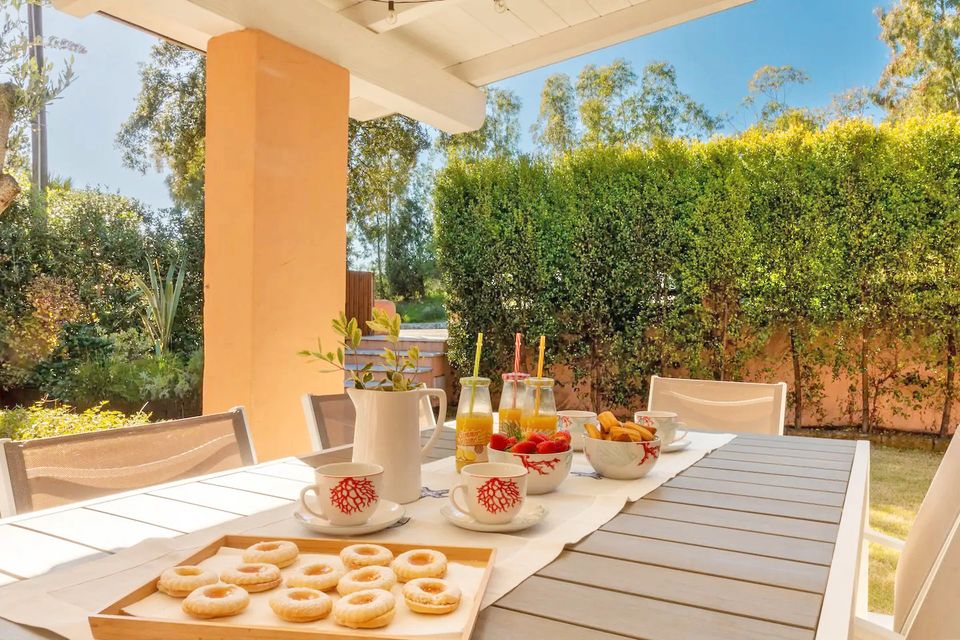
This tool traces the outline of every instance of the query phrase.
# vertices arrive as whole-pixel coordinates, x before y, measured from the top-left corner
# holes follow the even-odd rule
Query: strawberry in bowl
[[[527,493],[533,495],[553,492],[568,475],[572,464],[573,453],[570,445],[571,437],[568,431],[559,431],[549,436],[539,433],[533,433],[521,440],[517,436],[504,433],[493,433],[488,449],[488,459],[492,462],[502,462],[523,466],[528,470],[527,485]]]

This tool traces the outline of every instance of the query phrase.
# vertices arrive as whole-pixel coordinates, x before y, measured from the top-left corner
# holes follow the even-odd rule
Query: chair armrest
[[[864,529],[864,539],[866,540],[897,551],[902,551],[905,544],[903,540],[881,533],[868,527]]]
[[[888,628],[862,617],[857,616],[854,619],[853,640],[905,640],[904,636],[895,632]]]

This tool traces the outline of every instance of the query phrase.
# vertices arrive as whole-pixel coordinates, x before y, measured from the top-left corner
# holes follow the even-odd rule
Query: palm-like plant
[[[156,355],[160,358],[168,349],[172,340],[173,327],[182,291],[186,271],[185,264],[175,265],[171,264],[164,278],[160,279],[160,266],[155,260],[153,264],[148,262],[149,285],[139,276],[134,276],[134,282],[142,307],[138,311],[144,327],[154,343]]]

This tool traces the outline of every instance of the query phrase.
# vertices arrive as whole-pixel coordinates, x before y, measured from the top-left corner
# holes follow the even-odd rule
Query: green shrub
[[[28,407],[0,410],[0,438],[9,438],[15,440],[22,440],[97,431],[135,425],[144,424],[150,421],[150,414],[141,412],[129,415],[116,411],[105,409],[106,403],[101,403],[82,412],[75,412],[71,406],[66,404],[52,404],[45,402],[38,402]]]
[[[739,379],[748,360],[765,352],[774,332],[786,335],[793,372],[795,416],[799,421],[805,403],[814,412],[824,385],[816,373],[829,366],[853,380],[851,411],[866,429],[876,422],[878,401],[886,397],[910,412],[931,396],[941,400],[944,425],[949,426],[960,338],[960,283],[953,267],[960,258],[960,116],[948,115],[881,126],[855,120],[830,125],[820,132],[801,125],[781,131],[750,131],[736,138],[717,137],[706,143],[658,142],[646,148],[585,148],[551,162],[523,157],[448,164],[437,176],[434,195],[438,268],[447,294],[451,363],[460,374],[470,370],[476,332],[484,331],[483,369],[492,373],[512,368],[514,331],[525,332],[529,345],[539,333],[548,336],[547,362],[569,365],[576,385],[587,384],[595,408],[643,397],[650,374],[677,370],[700,378]]]

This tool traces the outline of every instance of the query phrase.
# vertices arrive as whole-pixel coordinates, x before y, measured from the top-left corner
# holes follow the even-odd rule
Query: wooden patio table
[[[721,638],[739,639],[838,640],[848,637],[858,576],[862,530],[868,507],[869,443],[814,438],[740,435],[639,501],[627,504],[623,511],[481,613],[473,638],[503,640],[539,638],[567,640],[632,638],[658,640]],[[0,521],[0,549],[30,548],[31,554],[0,553],[0,586],[41,574],[58,565],[109,554],[149,538],[184,534],[290,503],[305,484],[302,461],[287,459],[44,511]],[[0,639],[9,640],[60,638],[50,632],[21,626],[0,618]],[[311,465],[350,459],[347,447],[300,458]],[[431,456],[435,459],[453,455],[453,430],[446,428]]]

